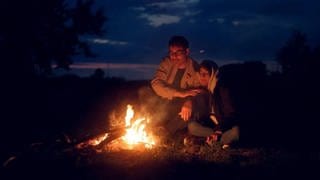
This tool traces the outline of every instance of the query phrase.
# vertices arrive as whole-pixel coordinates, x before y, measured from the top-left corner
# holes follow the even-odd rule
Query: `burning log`
[[[79,149],[86,148],[86,147],[90,147],[94,146],[101,147],[110,142],[118,138],[119,138],[125,134],[125,127],[118,127],[120,128],[115,128],[108,131],[109,132],[104,133],[88,138],[88,140],[81,141],[81,142],[76,144],[75,147]]]
[[[108,137],[99,144],[98,147],[102,147],[110,142],[123,136],[124,134],[125,136],[126,130],[125,128],[116,128],[118,129],[113,129],[112,131],[107,134],[109,134]]]

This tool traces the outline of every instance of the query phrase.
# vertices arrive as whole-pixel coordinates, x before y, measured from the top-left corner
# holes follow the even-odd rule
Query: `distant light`
[[[205,53],[205,50],[202,49],[199,51],[201,54]]]

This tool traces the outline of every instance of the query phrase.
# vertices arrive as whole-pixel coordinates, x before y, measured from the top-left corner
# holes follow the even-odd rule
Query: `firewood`
[[[122,136],[125,134],[125,128],[123,127],[116,127],[118,128],[111,129],[104,133],[102,133],[98,135],[91,136],[85,140],[79,142],[75,144],[75,147],[79,149],[91,146],[96,146],[100,147]]]

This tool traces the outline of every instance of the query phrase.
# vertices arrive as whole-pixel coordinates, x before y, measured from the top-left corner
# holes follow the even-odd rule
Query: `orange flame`
[[[145,130],[145,128],[148,122],[148,119],[144,118],[139,118],[134,121],[132,121],[132,120],[134,116],[134,111],[131,105],[127,105],[127,110],[125,120],[125,130],[126,134],[120,138],[118,138],[118,141],[111,141],[115,143],[111,143],[109,147],[115,148],[119,147],[133,149],[135,145],[142,144],[146,148],[150,149],[151,148],[155,145],[155,141],[153,136]],[[85,142],[83,142],[77,145],[77,148],[82,148],[88,146],[96,146],[109,137],[109,133],[105,133],[97,137],[89,140]]]
[[[146,118],[140,118],[131,123],[131,120],[134,115],[134,111],[131,105],[127,105],[127,111],[125,119],[126,127],[126,133],[122,138],[124,141],[125,142],[132,147],[133,146],[139,144],[145,144],[143,145],[147,148],[152,148],[155,144],[154,138],[153,138],[152,134],[148,134],[145,130],[145,128],[148,122]]]

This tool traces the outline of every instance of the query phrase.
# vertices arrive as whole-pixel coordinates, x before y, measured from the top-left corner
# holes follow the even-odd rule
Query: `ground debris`
[[[9,179],[14,179],[18,172],[28,172],[30,177],[36,176],[30,172],[36,172],[38,179],[46,178],[48,173],[53,173],[56,179],[71,177],[71,179],[78,179],[83,176],[95,179],[121,178],[130,179],[148,179],[179,178],[187,177],[185,178],[197,177],[202,172],[200,176],[233,178],[236,176],[240,178],[248,178],[247,172],[255,172],[253,177],[262,177],[270,173],[272,176],[285,175],[289,172],[294,172],[304,173],[303,168],[308,167],[313,172],[313,165],[319,165],[318,153],[310,153],[304,156],[302,152],[290,151],[286,149],[274,148],[248,148],[240,147],[223,150],[220,143],[215,143],[210,146],[200,139],[198,142],[189,144],[184,143],[183,138],[179,138],[162,140],[160,144],[148,150],[142,145],[132,149],[118,148],[121,146],[112,146],[120,141],[115,140],[101,146],[85,146],[81,148],[77,148],[73,143],[69,143],[65,140],[59,141],[35,143],[30,144],[27,149],[19,154],[19,156],[13,155],[8,158],[3,163],[3,167]],[[208,172],[216,172],[213,174]]]

